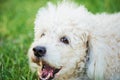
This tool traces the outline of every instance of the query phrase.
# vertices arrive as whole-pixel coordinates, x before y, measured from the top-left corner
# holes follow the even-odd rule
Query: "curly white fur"
[[[107,13],[100,14],[96,14],[96,15],[89,12],[88,11],[84,6],[78,6],[72,3],[70,3],[64,2],[56,6],[50,3],[49,2],[48,6],[39,10],[35,21],[35,36],[34,41],[31,46],[28,53],[30,64],[30,66],[32,70],[36,70],[39,66],[31,60],[36,58],[35,57],[32,51],[33,47],[40,45],[40,46],[44,46],[47,48],[47,52],[45,57],[43,59],[50,64],[55,67],[58,68],[61,66],[63,66],[62,70],[59,72],[58,76],[53,79],[58,80],[91,80],[120,80],[120,13],[112,14],[105,14]],[[67,45],[59,41],[59,39],[64,36],[67,36],[71,44]],[[43,32],[46,36],[40,37]],[[89,56],[89,60],[85,59],[88,54]]]

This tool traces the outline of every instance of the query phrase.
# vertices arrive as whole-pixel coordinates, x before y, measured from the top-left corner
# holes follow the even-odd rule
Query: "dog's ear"
[[[89,55],[89,51],[90,47],[89,49],[90,45],[89,47],[90,43],[90,34],[87,32],[85,32],[86,38],[86,43],[85,41],[86,49],[86,54]],[[88,59],[89,59],[89,58],[88,57]]]
[[[78,75],[79,73],[81,77],[85,74],[86,74],[87,67],[87,63],[89,59],[89,51],[88,53],[89,49],[89,39],[90,41],[89,36],[90,38],[89,32],[87,32],[83,31],[85,32],[81,32],[79,33],[78,31],[79,35],[80,41],[82,41],[82,48],[83,46],[82,51],[84,52],[81,53],[79,62],[78,62],[76,67],[78,72]],[[80,45],[81,45],[81,44],[80,43]]]
[[[89,48],[90,36],[89,32],[85,31],[87,32],[83,32],[81,36],[80,34],[80,37],[86,49],[87,52]]]
[[[104,80],[104,73],[106,65],[105,56],[106,58],[106,52],[109,52],[111,50],[107,51],[106,50],[106,49],[108,46],[104,44],[103,45],[104,41],[102,39],[95,34],[91,34],[93,35],[89,35],[88,38],[86,46],[87,44],[87,51],[88,49],[87,53],[89,56],[89,61],[87,63],[87,74],[91,79],[100,80]]]
[[[87,62],[89,61],[89,53],[90,47],[89,49],[90,41],[90,36],[89,32],[85,31],[87,32],[85,32],[82,34],[84,45],[86,50],[85,51],[85,56],[86,54],[85,59],[86,57],[85,62]]]

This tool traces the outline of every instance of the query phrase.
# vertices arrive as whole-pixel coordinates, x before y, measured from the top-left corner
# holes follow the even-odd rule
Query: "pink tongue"
[[[50,66],[45,66],[45,68],[43,68],[42,73],[42,78],[46,78],[49,74],[51,78],[52,76],[53,78],[53,68],[49,67]]]

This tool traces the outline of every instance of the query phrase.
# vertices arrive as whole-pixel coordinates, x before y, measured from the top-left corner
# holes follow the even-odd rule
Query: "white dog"
[[[79,7],[72,3],[63,2],[58,5],[57,6],[50,3],[49,2],[48,6],[39,10],[35,21],[35,36],[34,41],[31,46],[28,53],[30,66],[33,71],[38,71],[38,75],[40,80],[93,80],[120,80],[120,13],[109,15],[111,14],[96,14],[96,15],[89,12],[87,10],[84,6],[79,6]]]

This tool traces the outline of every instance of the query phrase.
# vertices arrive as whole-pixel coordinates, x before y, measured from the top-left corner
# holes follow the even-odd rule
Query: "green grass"
[[[45,5],[48,1],[49,0],[0,0],[0,80],[37,80],[36,75],[30,72],[29,68],[27,54],[28,49],[30,45],[33,40],[33,31],[35,15],[36,15],[37,11],[40,7]],[[120,4],[119,6],[120,0],[73,0],[80,4],[84,4],[88,9],[94,13],[99,12],[105,12],[103,11],[109,12],[111,13],[120,11]],[[52,2],[56,2],[56,0],[52,0]]]

